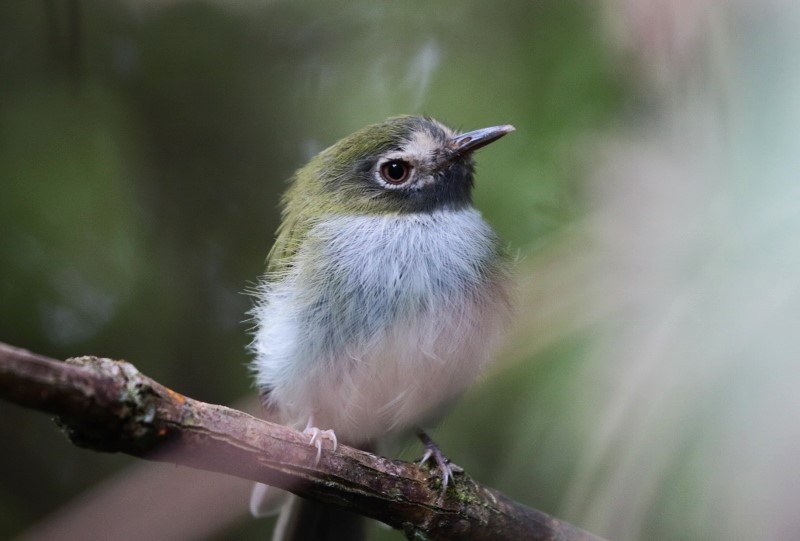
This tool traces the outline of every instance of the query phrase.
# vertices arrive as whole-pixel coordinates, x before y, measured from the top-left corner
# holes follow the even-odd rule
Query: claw
[[[303,431],[304,434],[310,436],[309,445],[313,445],[317,451],[315,462],[315,465],[318,464],[321,458],[322,440],[324,439],[332,442],[332,451],[335,452],[338,447],[338,441],[334,431],[332,430],[323,430],[311,425],[313,425],[313,418],[309,418],[308,424]]]
[[[445,494],[450,481],[454,478],[454,474],[463,472],[463,469],[456,465],[450,463],[436,443],[421,429],[416,433],[425,446],[425,452],[419,464],[423,465],[432,458],[436,464],[442,477],[442,490],[441,497]]]

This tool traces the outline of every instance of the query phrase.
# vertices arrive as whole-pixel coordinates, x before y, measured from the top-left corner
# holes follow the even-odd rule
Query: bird
[[[474,381],[499,347],[511,316],[510,289],[512,285],[509,258],[500,239],[473,205],[474,152],[515,130],[512,125],[501,125],[460,133],[429,117],[405,115],[368,125],[323,150],[295,173],[281,200],[281,220],[265,271],[254,290],[251,370],[266,412],[273,418],[305,432],[319,459],[323,445],[335,449],[341,442],[367,451],[389,435],[416,430],[426,449],[423,461],[435,460],[445,491],[455,469],[422,428],[435,421]],[[356,539],[359,527],[335,521],[335,510],[293,496],[284,504],[273,539]],[[251,499],[251,512],[258,517],[274,512],[277,489],[257,484]]]

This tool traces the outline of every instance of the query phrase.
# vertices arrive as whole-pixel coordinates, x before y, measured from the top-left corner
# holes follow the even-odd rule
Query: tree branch
[[[403,530],[409,539],[505,539],[601,541],[597,537],[541,512],[513,502],[494,489],[485,487],[460,474],[444,498],[440,496],[439,477],[414,464],[379,457],[344,445],[335,452],[324,450],[320,461],[315,464],[316,450],[299,431],[261,420],[237,410],[193,400],[167,388],[144,375],[128,362],[92,357],[77,357],[63,362],[0,343],[0,399],[57,415],[59,423],[76,445],[104,452],[120,452],[155,461],[173,462],[205,470],[224,473],[284,488],[303,497],[334,504]]]

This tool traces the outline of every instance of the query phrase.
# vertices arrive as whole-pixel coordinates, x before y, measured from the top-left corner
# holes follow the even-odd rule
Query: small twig
[[[172,462],[279,486],[306,498],[331,503],[381,521],[416,539],[507,539],[600,541],[597,537],[539,511],[520,505],[493,489],[480,485],[463,475],[441,500],[435,477],[414,464],[382,458],[341,444],[335,453],[325,450],[316,464],[316,451],[298,431],[255,418],[237,410],[193,400],[169,389],[138,372],[130,363],[95,357],[71,358],[65,363],[0,343],[0,399],[54,414],[75,444],[95,450],[125,453],[155,461]]]

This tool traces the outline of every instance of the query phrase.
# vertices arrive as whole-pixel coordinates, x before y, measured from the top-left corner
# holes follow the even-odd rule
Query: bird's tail
[[[360,541],[366,538],[367,521],[363,516],[345,510],[340,507],[304,499],[294,495],[287,491],[256,482],[251,496],[250,509],[254,517],[264,517],[280,513],[272,538],[273,541]],[[357,447],[370,452],[375,452],[375,443],[363,443]]]
[[[365,539],[365,520],[362,516],[344,510],[340,507],[308,500],[292,495],[282,509],[273,536],[273,541],[356,541]]]

